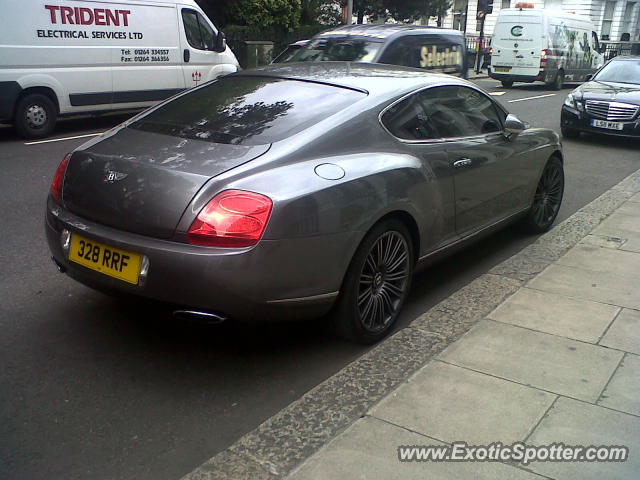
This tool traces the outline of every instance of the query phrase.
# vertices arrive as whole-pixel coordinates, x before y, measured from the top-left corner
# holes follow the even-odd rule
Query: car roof
[[[424,33],[454,35],[462,37],[462,33],[459,30],[408,24],[355,24],[351,25],[345,25],[324,31],[316,35],[316,38],[325,36],[342,35],[364,36],[373,37],[384,39],[394,36],[411,35]]]
[[[290,79],[328,84],[352,89],[374,94],[401,94],[422,86],[439,83],[460,84],[468,84],[465,80],[449,75],[434,73],[429,73],[421,69],[392,65],[355,62],[344,62],[333,61],[329,62],[305,62],[276,64],[242,71],[231,75],[234,76],[260,76]]]
[[[640,56],[638,55],[619,55],[612,58],[611,61],[615,61],[640,60]]]

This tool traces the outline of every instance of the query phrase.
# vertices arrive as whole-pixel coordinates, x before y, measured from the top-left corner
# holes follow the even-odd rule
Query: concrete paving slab
[[[527,288],[523,288],[511,297],[488,316],[494,320],[535,330],[596,344],[615,316],[621,310],[617,307],[590,301],[574,299],[564,296]]]
[[[434,445],[442,445],[441,443],[370,417],[358,421],[307,461],[287,478],[291,480],[381,479],[390,480],[425,480],[474,480],[478,479],[507,480],[540,480],[544,477],[522,470],[513,466],[499,463],[451,462],[399,462],[397,450],[397,446]]]
[[[623,309],[599,343],[602,345],[640,355],[640,311],[627,309]]]
[[[616,214],[632,216],[639,220],[640,220],[640,207],[637,203],[633,202],[625,202],[616,210]]]
[[[636,309],[640,309],[640,290],[637,286],[639,281],[637,275],[608,274],[603,272],[591,271],[560,265],[552,265],[541,274],[528,283],[528,287],[553,293],[619,306]]]
[[[621,360],[623,354],[613,350],[489,320],[483,320],[458,341],[447,348],[438,358],[447,362],[563,395],[588,401],[595,402]]]
[[[635,276],[640,282],[640,255],[626,251],[600,248],[588,245],[577,245],[557,261],[558,264],[585,270],[627,276]]]
[[[593,234],[605,235],[609,235],[613,232],[623,232],[627,231],[640,233],[640,222],[637,217],[629,215],[620,214],[616,212],[614,213],[594,229]]]
[[[630,354],[626,354],[621,364],[606,388],[597,404],[625,412],[640,416],[640,356]]]
[[[631,222],[631,226],[625,219],[629,217],[619,216],[612,219],[611,223],[604,223],[603,226],[599,227],[593,236],[597,235],[606,238],[618,238],[623,242],[619,248],[622,250],[640,253],[640,221]],[[629,230],[629,228],[635,228],[637,224],[636,230]],[[584,239],[586,241],[588,237]]]
[[[640,469],[640,456],[636,453],[640,451],[640,418],[571,399],[561,397],[536,429],[527,444],[542,445],[562,442],[566,445],[607,445],[626,446],[631,450],[627,462],[562,462],[535,462],[527,466],[532,470],[559,480],[586,480],[619,479],[637,480]]]
[[[406,383],[370,411],[373,416],[445,442],[464,441],[470,444],[489,444],[499,441],[506,444],[524,440],[538,422],[555,399],[556,395],[445,363],[434,361],[422,369]]]
[[[588,235],[579,243],[600,247],[617,249],[621,247],[626,241],[626,239],[614,236],[592,235]]]

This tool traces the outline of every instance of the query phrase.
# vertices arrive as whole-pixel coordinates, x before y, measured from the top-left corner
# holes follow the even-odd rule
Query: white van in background
[[[505,88],[511,87],[514,82],[527,82],[542,81],[556,89],[561,89],[565,81],[578,82],[586,80],[586,76],[595,72],[604,62],[594,25],[589,18],[566,12],[547,10],[533,10],[531,4],[516,4],[516,8],[502,9],[499,14],[492,39],[492,53],[488,76],[501,81]]]
[[[42,137],[52,133],[58,115],[147,107],[178,92],[223,75],[237,71],[238,63],[223,37],[193,0],[119,0],[115,1],[71,0],[3,0],[0,21],[0,122],[13,123],[17,131],[25,137]]]

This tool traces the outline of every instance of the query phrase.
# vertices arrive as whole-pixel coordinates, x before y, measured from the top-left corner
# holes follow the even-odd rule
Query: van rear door
[[[541,16],[521,15],[501,15],[495,27],[492,43],[493,52],[492,59],[492,69],[497,73],[507,73],[515,75],[527,75],[536,76],[540,69],[540,56],[543,45],[543,37],[544,33]]]

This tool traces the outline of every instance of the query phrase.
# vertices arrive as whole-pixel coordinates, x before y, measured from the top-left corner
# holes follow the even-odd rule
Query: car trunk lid
[[[72,212],[88,220],[123,230],[159,238],[171,237],[183,213],[196,194],[209,179],[263,155],[269,149],[269,145],[248,146],[215,143],[123,128],[111,136],[74,153],[66,171],[63,189],[63,200],[66,207]]]

